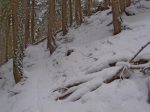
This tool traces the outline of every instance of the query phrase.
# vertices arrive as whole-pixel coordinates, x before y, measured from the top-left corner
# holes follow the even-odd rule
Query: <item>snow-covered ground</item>
[[[147,85],[148,78],[141,73],[135,73],[131,75],[130,79],[119,80],[119,79],[107,84],[102,83],[102,80],[109,76],[113,73],[116,68],[107,69],[103,71],[99,71],[104,68],[108,68],[110,62],[121,61],[128,61],[140,48],[142,46],[150,40],[150,1],[143,1],[132,6],[127,9],[135,13],[135,15],[131,16],[122,15],[124,25],[127,29],[122,31],[120,34],[113,36],[113,26],[107,26],[112,20],[112,15],[106,15],[110,10],[99,12],[88,18],[85,18],[85,23],[82,24],[81,27],[75,29],[73,28],[70,29],[68,34],[64,38],[59,34],[57,37],[57,41],[58,47],[54,53],[51,57],[48,50],[46,50],[46,41],[37,45],[28,47],[26,50],[26,56],[24,60],[24,70],[25,78],[21,82],[16,85],[14,84],[12,72],[12,59],[6,64],[0,67],[0,112],[69,112],[136,112],[150,112],[150,104],[147,103],[148,96],[148,92]],[[86,84],[79,89],[74,95],[83,95],[78,101],[73,102],[69,100],[61,100],[55,101],[56,96],[60,93],[55,92],[54,94],[53,90],[73,81],[77,81],[82,80],[87,80],[92,79]],[[150,45],[135,59],[144,58],[150,59]],[[102,84],[99,88],[91,92],[86,89],[90,87],[95,84]],[[69,56],[66,56],[68,50],[74,50]],[[85,93],[83,92],[88,91]]]

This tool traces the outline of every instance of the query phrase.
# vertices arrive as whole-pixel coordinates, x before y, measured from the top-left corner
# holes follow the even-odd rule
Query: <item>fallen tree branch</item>
[[[108,71],[111,69],[113,70],[112,74],[108,76],[104,77],[104,79],[103,79],[99,76],[97,76],[89,81],[84,83],[82,83],[79,85],[78,86],[74,85],[70,86],[70,88],[69,88],[60,95],[55,98],[55,100],[63,100],[65,99],[67,101],[75,101],[79,100],[82,96],[88,92],[94,91],[95,90],[100,87],[103,83],[107,83],[106,84],[110,83],[115,80],[119,78],[120,78],[120,76],[123,70],[123,67],[119,67],[119,68],[114,67],[114,68],[109,68],[109,70],[108,69],[103,71],[104,72],[100,72],[103,74],[99,74],[105,76],[107,72],[105,71]],[[67,87],[63,87],[61,88],[65,88]],[[68,86],[67,84],[66,86]]]
[[[132,63],[135,58],[147,47],[150,43],[150,40],[148,43],[141,47],[141,49],[135,54],[133,58],[132,57],[130,61],[128,62],[131,63]]]
[[[69,88],[80,85],[81,84],[88,82],[88,81],[93,79],[94,78],[98,76],[97,74],[95,75],[88,75],[80,77],[76,78],[78,79],[71,80],[67,82],[63,85],[63,88],[61,84],[59,87],[53,89],[53,92],[64,90],[65,90],[67,91]],[[64,92],[65,92],[66,91],[64,91]]]
[[[77,90],[78,86],[75,86],[69,89],[64,93],[56,98],[55,100],[62,100],[66,98],[70,95],[75,91]]]
[[[82,96],[89,92],[91,92],[95,90],[100,87],[103,83],[102,81],[97,81],[99,80],[95,81],[97,82],[93,81],[96,82],[90,85],[86,84],[86,82],[83,86],[82,84],[82,87],[80,87],[74,92],[67,97],[66,101],[70,101],[73,102],[78,100],[81,99]],[[93,82],[92,80],[91,82]]]
[[[68,101],[75,101],[79,100],[82,96],[89,92],[91,92],[95,90],[100,87],[103,83],[107,83],[106,84],[110,83],[115,80],[119,78],[120,78],[120,76],[123,70],[123,67],[119,69],[115,72],[114,76],[113,74],[110,78],[102,79],[100,79],[96,78],[86,83],[85,83],[74,92],[68,96],[69,97],[65,100]]]
[[[115,75],[110,78],[105,80],[104,83],[108,84],[109,83],[110,83],[115,80],[119,78],[120,78],[120,74],[123,72],[124,68],[123,66]]]
[[[99,76],[94,75],[90,76],[83,77],[83,79],[73,80],[75,81],[67,83],[62,87],[60,87],[56,89],[53,92],[61,90],[64,90],[61,95],[57,96],[56,100],[63,100],[65,99],[67,101],[75,101],[79,100],[82,96],[88,92],[91,92],[95,90],[100,87],[103,83],[108,84],[112,82],[117,79],[121,79],[119,78],[123,76],[121,75],[125,75],[127,74],[127,70],[132,69],[143,69],[149,65],[148,61],[145,62],[147,63],[144,63],[136,65],[132,64],[134,59],[138,56],[140,52],[150,44],[150,42],[149,42],[143,46],[134,56],[130,61],[118,64],[115,64],[118,62],[116,62],[112,64],[109,64],[115,66],[120,65],[122,66],[116,69],[115,69],[112,67],[105,69],[104,67],[103,70],[99,72]],[[148,89],[149,100],[150,102],[150,88],[148,88],[149,90]],[[113,73],[109,72],[107,71],[113,71]],[[129,73],[129,78],[131,74],[132,73]],[[105,73],[106,77],[103,76]],[[106,73],[108,74],[110,75],[106,75]],[[101,78],[104,77],[103,79]],[[126,78],[128,78],[127,76]],[[65,91],[64,89],[65,87]]]

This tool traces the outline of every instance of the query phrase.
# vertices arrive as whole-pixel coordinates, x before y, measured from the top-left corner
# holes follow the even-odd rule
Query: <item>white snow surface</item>
[[[150,112],[150,104],[147,103],[148,96],[148,92],[147,85],[148,77],[147,77],[140,73],[136,73],[132,74],[131,78],[122,80],[116,80],[108,84],[103,84],[102,79],[109,77],[110,74],[114,72],[114,68],[110,68],[110,70],[104,70],[102,75],[101,70],[109,67],[109,63],[112,63],[116,61],[127,61],[133,57],[136,52],[145,44],[150,40],[150,1],[143,0],[139,3],[135,4],[128,8],[128,10],[136,14],[132,16],[126,16],[124,13],[122,17],[123,21],[123,24],[129,29],[123,30],[119,35],[112,36],[113,26],[107,26],[112,20],[112,15],[106,15],[110,10],[102,12],[98,12],[91,17],[85,18],[85,22],[78,29],[70,28],[68,34],[64,37],[61,36],[61,34],[57,35],[57,42],[58,46],[54,54],[50,56],[49,52],[46,48],[46,41],[37,45],[28,47],[25,52],[24,67],[24,74],[25,78],[19,83],[15,85],[12,72],[12,60],[0,67],[0,112],[69,112],[136,112]],[[70,82],[84,81],[89,79],[88,87],[82,85],[83,88],[78,90],[73,95],[68,98],[71,99],[76,97],[79,95],[83,95],[78,101],[72,102],[69,100],[61,100],[55,101],[56,93],[52,93],[54,89],[72,83]],[[150,59],[150,45],[135,59],[144,58]],[[94,91],[89,91],[89,88],[100,83],[102,85]],[[75,50],[68,56],[66,56],[67,51],[71,49]],[[98,79],[94,79],[95,76]]]

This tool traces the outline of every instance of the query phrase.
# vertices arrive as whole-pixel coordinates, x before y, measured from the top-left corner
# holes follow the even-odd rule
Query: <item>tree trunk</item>
[[[35,0],[32,0],[32,4],[31,8],[32,6],[31,13],[31,33],[32,43],[36,42],[35,41],[34,33],[35,19],[35,8],[34,10],[35,6]]]
[[[63,36],[67,34],[68,30],[67,29],[67,0],[62,0],[62,24]]]
[[[23,22],[22,24],[23,20],[22,15],[23,14],[22,9],[21,1],[16,0],[12,0],[12,6],[13,22],[13,44],[14,48],[13,61],[13,71],[15,82],[17,83],[21,80],[23,73],[23,63],[22,59],[23,61],[22,46],[22,41],[21,43],[22,37],[22,35],[23,31],[22,33],[23,28],[22,30]],[[20,15],[17,15],[18,14]]]
[[[81,25],[82,21],[82,13],[81,4],[81,0],[76,0],[75,3],[75,17],[76,23],[77,25]]]
[[[3,61],[6,62],[7,61],[7,57],[6,46],[7,38],[6,34],[7,30],[7,19],[6,14],[3,14],[2,25],[2,31],[3,45],[3,52],[2,50],[3,54]]]
[[[81,0],[79,0],[79,9],[80,21],[80,25],[83,21],[83,17],[82,13]]]
[[[87,16],[91,16],[92,14],[92,0],[87,0],[86,4],[87,10]]]
[[[120,17],[119,5],[118,0],[112,0],[112,7],[113,19],[114,33],[114,35],[120,33],[121,31],[121,23],[119,19]]]
[[[8,45],[9,47],[8,43],[9,37],[9,26],[10,28],[9,19],[9,14],[6,14],[3,21],[3,26],[4,24],[3,28],[4,32],[2,33],[5,35],[3,35],[5,39],[4,38],[5,44],[5,50],[4,48],[5,52],[4,50],[5,54],[4,57],[5,55],[4,61],[7,62],[9,58]]]
[[[48,37],[47,46],[49,49],[50,50],[50,54],[52,54],[54,51],[54,33],[53,35],[55,27],[54,22],[55,24],[54,20],[55,22],[55,1],[53,0],[49,0],[49,8],[48,21]]]
[[[29,43],[30,33],[30,0],[26,0],[25,3],[26,1],[26,6],[25,10],[26,8],[25,13],[25,49],[27,47]]]
[[[73,22],[73,15],[72,10],[73,12],[72,5],[72,0],[69,0],[69,12],[70,16],[69,14],[70,18],[69,21],[70,19],[70,26],[72,26]]]
[[[80,25],[79,12],[79,0],[76,0],[75,3],[75,16],[76,24],[79,25]]]

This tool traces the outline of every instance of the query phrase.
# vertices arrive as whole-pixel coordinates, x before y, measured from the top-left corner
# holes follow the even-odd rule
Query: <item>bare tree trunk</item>
[[[8,61],[9,57],[8,47],[9,45],[8,46],[9,34],[10,27],[9,20],[11,18],[9,18],[11,10],[10,12],[10,1],[1,1],[0,6],[0,27],[1,31],[0,29],[1,37],[0,35],[2,43],[0,44],[2,44],[1,47],[2,45],[1,50],[1,55],[2,59],[1,57],[2,61],[0,62],[4,63]]]
[[[119,19],[120,17],[120,13],[118,0],[112,0],[112,5],[113,19],[114,33],[115,34],[117,34],[121,32],[121,23]]]
[[[2,39],[2,7],[0,3],[0,40]],[[0,62],[0,66],[2,63],[2,41],[0,41]]]
[[[9,21],[9,14],[6,14],[3,21],[3,26],[4,24],[3,28],[4,32],[3,31],[4,35],[3,35],[5,39],[4,38],[5,44],[5,48],[4,51],[5,49],[5,53],[4,57],[5,55],[4,61],[7,62],[9,58],[8,45],[9,47],[8,43],[9,37],[10,26]]]
[[[81,25],[82,21],[82,11],[81,4],[81,0],[76,0],[75,3],[75,17],[76,23],[77,25]]]
[[[49,8],[48,21],[48,37],[47,46],[49,49],[50,50],[50,54],[52,54],[54,51],[54,45],[55,47],[54,42],[54,33],[53,35],[54,31],[53,31],[55,28],[54,22],[55,24],[54,20],[55,22],[55,1],[53,0],[49,0]]]
[[[119,9],[122,14],[125,10],[126,6],[126,0],[120,0],[122,1],[119,0],[120,7],[119,8],[121,9]]]
[[[29,43],[30,33],[30,0],[26,0],[26,2],[25,0],[26,4],[25,17],[26,15],[25,20],[25,49],[27,47]]]
[[[62,0],[62,24],[63,36],[66,35],[68,31],[67,26],[67,0]]]
[[[2,31],[3,45],[3,52],[2,50],[3,54],[3,61],[6,62],[7,60],[6,46],[7,39],[6,35],[7,29],[7,19],[6,14],[3,15],[2,26]]]
[[[35,0],[32,0],[32,3],[31,8],[32,6],[31,13],[31,33],[32,43],[36,42],[35,41],[35,36],[34,38],[35,35],[34,34],[35,30],[34,32],[35,20]]]
[[[69,12],[70,20],[69,18],[70,24],[71,27],[73,23],[73,15],[72,10],[73,12],[72,5],[72,0],[69,0]]]
[[[91,16],[92,14],[92,0],[87,0],[86,4],[87,10],[87,16]]]
[[[12,26],[13,28],[12,23],[12,6],[10,2],[10,8],[11,12],[10,10],[9,21],[9,34],[8,45],[9,59],[13,57],[13,30]]]
[[[22,42],[21,42],[23,37],[22,36],[22,32],[23,34],[22,30],[23,21],[22,14],[24,13],[20,11],[22,11],[22,8],[21,1],[16,0],[12,0],[12,6],[13,22],[13,44],[14,48],[13,61],[13,71],[15,82],[17,83],[21,80],[23,73],[23,55]]]
[[[76,0],[75,3],[75,16],[76,24],[79,25],[80,25],[79,10],[79,0]]]
[[[79,0],[79,9],[80,21],[80,25],[83,21],[83,17],[82,13],[81,0]]]

